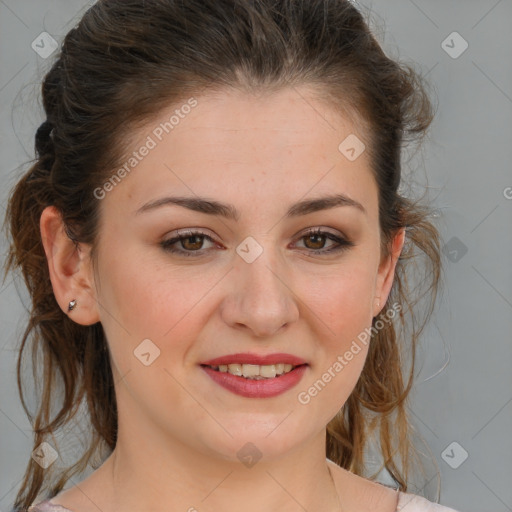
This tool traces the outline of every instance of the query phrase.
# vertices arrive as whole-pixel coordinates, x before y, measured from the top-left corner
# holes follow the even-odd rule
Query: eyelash
[[[354,243],[346,239],[337,236],[330,232],[324,231],[319,228],[315,228],[307,231],[298,239],[300,240],[309,236],[325,236],[329,239],[337,243],[338,245],[328,249],[320,249],[316,250],[312,249],[306,249],[315,255],[322,255],[341,252],[346,250],[355,245]],[[165,251],[187,257],[198,257],[203,255],[205,250],[191,251],[176,249],[171,246],[183,240],[196,236],[203,237],[214,243],[216,242],[208,235],[200,231],[187,231],[185,232],[181,232],[179,236],[161,242],[160,244]]]

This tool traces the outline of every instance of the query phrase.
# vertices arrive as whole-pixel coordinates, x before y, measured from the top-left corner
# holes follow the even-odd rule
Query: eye
[[[164,240],[160,244],[164,250],[168,252],[186,256],[197,256],[203,254],[203,245],[205,239],[213,243],[215,242],[210,236],[200,231],[191,231],[185,231],[179,232],[179,235],[168,240]],[[180,245],[181,249],[175,246]]]
[[[347,249],[355,245],[354,243],[342,237],[330,232],[323,230],[319,228],[315,228],[302,235],[299,240],[304,240],[304,243],[307,249],[314,254],[323,254],[339,252]],[[330,240],[335,243],[325,250],[325,243]]]

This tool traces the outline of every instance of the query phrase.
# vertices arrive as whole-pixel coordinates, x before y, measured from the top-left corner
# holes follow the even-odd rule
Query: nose
[[[291,325],[299,319],[299,310],[296,297],[286,267],[286,263],[276,256],[273,250],[265,248],[260,256],[250,263],[237,256],[235,262],[235,267],[231,273],[230,291],[222,303],[221,310],[221,316],[226,324],[233,328],[248,330],[254,336],[262,338],[272,336],[285,327]]]

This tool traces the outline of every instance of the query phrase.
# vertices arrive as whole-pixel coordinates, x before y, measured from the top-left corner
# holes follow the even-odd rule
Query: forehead
[[[209,195],[235,203],[237,198],[251,197],[260,204],[275,201],[297,200],[308,194],[313,195],[336,191],[350,195],[361,202],[371,203],[376,197],[376,187],[369,165],[369,158],[360,145],[355,149],[362,153],[354,159],[346,157],[347,141],[353,146],[366,140],[367,136],[348,118],[341,115],[309,90],[290,87],[279,91],[255,94],[230,89],[195,97],[193,102],[185,100],[163,110],[135,133],[130,149],[139,155],[127,154],[129,172],[111,196],[113,201],[131,201],[134,210],[144,201],[166,193]],[[239,209],[249,206],[239,199]]]

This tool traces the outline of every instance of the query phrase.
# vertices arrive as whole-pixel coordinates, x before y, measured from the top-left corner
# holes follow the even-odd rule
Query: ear
[[[373,317],[377,316],[383,308],[388,298],[394,280],[396,264],[403,248],[405,240],[405,228],[402,228],[396,233],[391,242],[390,253],[380,262],[376,283],[373,310]]]
[[[55,297],[60,307],[75,322],[82,325],[91,325],[99,321],[99,313],[96,299],[93,270],[90,257],[90,245],[76,243],[67,235],[60,211],[54,206],[49,206],[44,209],[41,215],[40,222],[41,237],[47,260],[50,277]],[[76,300],[76,307],[68,312],[68,305],[71,300]]]

